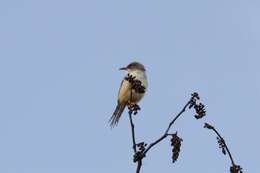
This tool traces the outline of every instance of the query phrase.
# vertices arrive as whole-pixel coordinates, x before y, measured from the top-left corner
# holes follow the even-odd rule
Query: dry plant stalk
[[[137,105],[128,106],[129,113],[129,117],[131,128],[134,156],[133,157],[133,162],[137,164],[136,173],[140,173],[142,165],[143,160],[151,149],[169,136],[171,137],[172,155],[172,163],[176,162],[179,156],[181,148],[181,144],[183,140],[175,133],[169,133],[170,129],[179,117],[185,112],[187,108],[191,109],[192,107],[196,113],[194,116],[197,120],[203,118],[206,114],[205,108],[204,104],[198,102],[200,98],[198,93],[194,92],[191,96],[188,102],[184,106],[180,112],[175,116],[169,124],[164,133],[153,142],[152,141],[149,145],[143,142],[136,143],[135,131],[135,127],[132,115],[136,115],[141,108]],[[226,144],[224,140],[215,128],[207,123],[206,122],[204,127],[213,130],[218,136],[218,140],[219,146],[222,150],[223,154],[227,152],[229,156],[232,163],[230,170],[231,173],[242,173],[242,168],[238,165],[236,165]],[[129,75],[124,79],[129,81],[132,85],[132,90],[135,90],[135,92],[143,93],[145,88],[142,86],[141,82],[136,79],[130,75]]]
[[[240,165],[235,164],[234,160],[228,147],[226,144],[225,140],[224,139],[220,134],[215,128],[215,127],[207,123],[205,123],[203,127],[214,131],[217,136],[217,140],[219,145],[219,147],[222,151],[222,152],[225,156],[227,152],[230,159],[232,165],[231,165],[230,169],[230,173],[243,173],[242,168]]]

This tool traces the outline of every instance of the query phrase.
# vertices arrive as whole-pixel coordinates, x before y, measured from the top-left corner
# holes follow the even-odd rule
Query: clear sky
[[[146,65],[149,82],[148,93],[140,104],[142,110],[135,118],[138,141],[151,142],[164,131],[170,119],[179,111],[189,98],[191,92],[196,91],[200,93],[203,102],[207,107],[207,117],[198,121],[192,116],[194,111],[189,111],[177,122],[171,132],[177,131],[183,141],[180,157],[175,164],[171,164],[171,154],[170,141],[165,141],[152,150],[144,161],[142,169],[143,173],[154,172],[198,172],[211,173],[228,172],[230,164],[229,159],[220,153],[215,136],[212,132],[202,128],[204,122],[210,122],[223,134],[237,163],[244,168],[245,172],[254,173],[259,172],[260,120],[259,100],[260,96],[260,68],[260,1],[252,0],[196,0],[166,1],[142,0],[123,1],[119,0],[106,1],[72,0],[0,0],[0,7],[0,150],[0,173],[85,173],[120,172],[133,173],[136,165],[132,163],[132,153],[129,121],[125,111],[118,126],[111,130],[108,121],[116,105],[117,91],[124,73],[117,69],[136,59]]]

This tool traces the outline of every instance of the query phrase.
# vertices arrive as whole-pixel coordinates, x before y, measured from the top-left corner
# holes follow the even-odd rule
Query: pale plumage
[[[118,95],[118,101],[117,106],[111,118],[110,119],[110,126],[113,127],[118,123],[120,117],[123,112],[125,107],[128,105],[136,104],[143,98],[144,94],[145,93],[139,93],[132,89],[132,92],[131,89],[132,88],[130,82],[124,79],[123,80],[121,83],[121,84]],[[145,88],[145,92],[148,85],[147,78],[145,73],[145,69],[143,65],[137,62],[132,62],[134,63],[130,63],[127,67],[121,68],[121,70],[126,70],[130,76],[135,77],[135,80],[137,80],[141,81],[141,85]]]

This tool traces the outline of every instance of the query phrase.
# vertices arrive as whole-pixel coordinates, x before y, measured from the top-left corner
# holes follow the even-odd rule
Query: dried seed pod
[[[183,141],[179,136],[178,138],[177,131],[176,133],[171,135],[172,137],[170,141],[171,141],[171,146],[173,146],[172,151],[172,161],[173,163],[176,162],[179,156],[181,144],[182,140]]]
[[[196,113],[197,114],[193,116],[197,119],[199,119],[205,116],[206,114],[205,105],[201,103],[197,103],[197,102],[200,98],[198,94],[198,93],[195,92],[190,95],[192,96],[189,103],[189,107],[188,107],[189,109],[194,108]]]
[[[230,168],[230,173],[243,173],[242,169],[243,168],[239,166],[241,165],[232,165]]]
[[[222,151],[223,154],[226,155],[225,142],[223,138],[221,138],[217,137],[218,142],[219,146],[219,147]]]
[[[204,128],[213,129],[215,128],[211,125],[207,123],[205,123],[204,126]]]

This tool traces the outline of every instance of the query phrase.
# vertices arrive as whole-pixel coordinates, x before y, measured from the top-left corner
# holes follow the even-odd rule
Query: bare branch
[[[229,149],[224,139],[220,134],[215,128],[215,127],[207,123],[205,123],[203,127],[214,131],[215,133],[218,137],[217,137],[219,145],[219,146],[222,150],[222,152],[225,156],[227,150],[227,152],[231,161],[232,166],[230,168],[230,172],[233,173],[242,173],[242,167],[239,166],[241,165],[236,165]]]
[[[169,132],[171,128],[178,118],[185,112],[187,108],[192,109],[190,108],[194,108],[196,112],[195,118],[197,119],[201,118],[206,115],[205,114],[206,112],[203,104],[197,104],[196,101],[199,100],[199,96],[196,92],[191,95],[191,96],[190,100],[186,103],[182,109],[172,120],[169,124],[165,131],[163,135],[153,142],[149,144],[149,145],[146,149],[146,144],[143,142],[137,144],[136,142],[135,135],[135,128],[132,117],[132,114],[136,115],[140,109],[141,108],[137,105],[132,105],[128,107],[129,111],[129,117],[131,128],[133,147],[134,153],[134,157],[133,161],[138,163],[137,164],[136,173],[139,173],[141,169],[142,165],[142,159],[145,157],[149,150],[166,138],[167,136],[171,136],[172,137],[171,142],[172,147],[173,145],[172,153],[173,151],[173,155],[172,158],[174,163],[177,159],[179,155],[181,143],[182,139],[177,136],[177,133],[173,134],[169,134]]]
[[[129,111],[129,117],[131,128],[131,130],[132,134],[131,132],[132,136],[133,148],[135,154],[137,152],[136,148],[135,133],[134,124],[132,118],[132,111]]]
[[[154,146],[160,142],[167,137],[168,134],[170,129],[177,119],[185,112],[187,107],[188,107],[190,110],[193,106],[196,111],[197,115],[195,115],[195,118],[198,119],[203,117],[204,116],[205,116],[206,111],[204,109],[204,105],[202,103],[198,104],[195,102],[200,99],[198,93],[194,92],[191,96],[190,100],[188,101],[182,109],[169,124],[168,127],[163,135],[155,141],[150,144],[144,152],[144,158],[146,154],[153,146]]]
[[[137,166],[136,173],[140,173],[141,168],[142,164],[142,160],[143,159],[139,160]]]
[[[143,142],[136,144],[135,132],[135,128],[132,117],[132,114],[136,115],[140,109],[140,108],[137,104],[133,105],[130,104],[128,107],[129,111],[129,117],[131,128],[132,139],[134,154],[133,161],[138,163],[137,164],[136,173],[140,173],[140,172],[142,165],[142,159],[145,157],[149,150],[166,138],[168,136],[172,136],[171,143],[173,147],[172,152],[173,154],[172,159],[174,163],[177,159],[179,155],[181,143],[182,139],[177,136],[177,133],[173,134],[169,134],[169,132],[172,126],[175,122],[185,111],[188,106],[189,109],[194,108],[196,112],[195,119],[199,119],[205,116],[206,112],[204,108],[205,107],[202,103],[198,104],[195,102],[200,99],[198,93],[194,92],[191,96],[190,100],[188,101],[182,109],[169,124],[163,135],[153,142],[146,148],[146,144]],[[142,86],[141,81],[137,80],[133,77],[133,76],[129,75],[124,79],[130,82],[132,87],[130,96],[130,100],[132,100],[132,90],[139,93],[144,93],[146,89]]]
[[[132,113],[137,114],[138,110],[140,110],[140,107],[137,105],[133,105],[128,107],[129,111],[128,114],[129,112],[129,117],[131,128],[132,140],[133,144],[134,156],[134,162],[138,162],[137,163],[136,173],[140,173],[141,168],[142,164],[141,152],[139,151],[137,151],[137,146],[140,146],[139,148],[144,148],[145,146],[145,144],[144,143],[136,144],[135,131],[134,124],[132,118]]]

